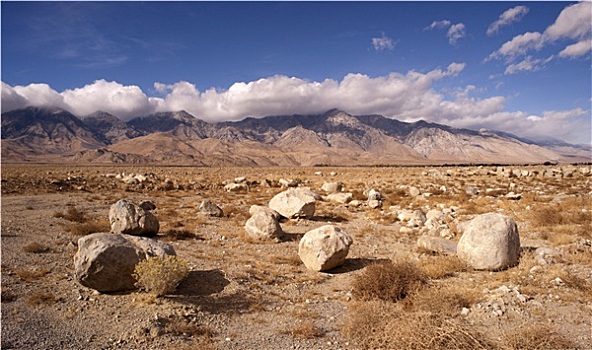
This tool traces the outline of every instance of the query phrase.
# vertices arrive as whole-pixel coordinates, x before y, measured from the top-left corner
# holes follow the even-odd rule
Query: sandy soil
[[[535,253],[526,253],[518,266],[498,273],[465,269],[435,282],[480,294],[477,301],[463,315],[461,308],[453,317],[490,336],[501,347],[508,347],[503,332],[527,325],[542,325],[571,340],[575,348],[592,349],[592,253],[589,221],[542,226],[533,221],[529,212],[574,198],[583,198],[584,205],[575,209],[590,214],[590,176],[579,173],[577,166],[571,177],[550,179],[541,177],[513,178],[486,174],[489,168],[454,168],[445,177],[446,168],[435,169],[441,174],[426,173],[427,168],[326,169],[304,168],[232,168],[228,169],[91,167],[4,166],[2,170],[1,246],[2,276],[2,349],[364,349],[364,341],[347,331],[353,303],[359,303],[352,293],[352,281],[370,264],[391,260],[425,261],[434,257],[415,248],[420,228],[404,234],[391,206],[416,209],[453,208],[456,222],[466,221],[481,212],[497,211],[513,217],[518,223],[524,252],[533,252],[539,247],[553,248],[559,253],[552,261],[537,263]],[[104,225],[111,205],[122,197],[139,202],[148,198],[156,203],[161,229],[158,239],[167,240],[190,265],[191,273],[173,295],[155,299],[142,291],[103,295],[80,285],[73,276],[73,261],[78,237],[70,221],[57,216],[72,207],[84,213],[86,221]],[[318,193],[324,181],[342,181],[355,198],[363,198],[363,190],[377,187],[386,197],[382,209],[356,208],[324,201],[319,203],[313,220],[291,220],[280,223],[286,235],[280,243],[254,243],[245,239],[242,232],[251,204],[265,204],[282,189],[273,185],[280,178],[297,178]],[[328,223],[340,225],[355,239],[345,264],[325,274],[307,270],[297,256],[298,241],[305,232]],[[167,177],[175,183],[171,190],[125,185],[121,180],[103,175],[122,172],[155,173],[163,183]],[[222,181],[243,175],[253,181],[271,180],[272,187],[253,184],[248,192],[224,193]],[[475,185],[484,193],[487,187],[524,194],[520,200],[507,200],[503,195],[467,197],[464,192],[467,185]],[[224,218],[205,218],[198,213],[199,203],[208,197],[225,210]],[[561,271],[569,271],[581,285],[556,280]],[[417,186],[423,194],[413,198],[405,192],[409,185]],[[503,313],[497,314],[493,301],[503,304]],[[571,229],[587,225],[587,230]]]

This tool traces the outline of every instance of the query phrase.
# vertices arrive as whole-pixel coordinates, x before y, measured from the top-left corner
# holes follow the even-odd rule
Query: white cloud
[[[516,36],[511,40],[505,43],[496,51],[489,56],[489,59],[494,58],[500,58],[504,57],[509,62],[514,60],[515,58],[525,54],[530,50],[539,50],[542,48],[543,44],[542,34],[535,32],[528,32]]]
[[[14,91],[26,101],[25,106],[44,106],[54,108],[64,108],[67,106],[64,100],[64,97],[51,88],[48,84],[31,84],[25,87],[21,86],[15,86]],[[4,104],[4,94],[2,97],[2,104]]]
[[[592,2],[587,1],[583,1],[567,7],[559,14],[559,15],[554,23],[546,29],[543,34],[547,42],[552,42],[562,38],[580,39],[582,38],[589,37],[592,31]]]
[[[562,50],[559,54],[559,57],[566,58],[575,58],[580,57],[592,51],[592,40],[588,39],[584,39],[574,44],[569,45]]]
[[[422,119],[458,127],[466,127],[474,129],[485,128],[510,132],[520,135],[541,134],[552,131],[557,138],[582,142],[586,140],[584,133],[589,122],[589,111],[578,109],[567,111],[549,111],[540,116],[521,111],[505,111],[505,96],[494,96],[486,98],[471,97],[481,89],[471,85],[458,89],[449,97],[433,88],[435,82],[456,76],[464,70],[465,63],[451,63],[448,67],[427,72],[410,71],[404,74],[394,72],[384,76],[372,77],[362,74],[349,73],[341,80],[308,81],[303,79],[278,75],[249,82],[236,82],[226,90],[209,89],[201,92],[191,83],[182,81],[172,84],[155,83],[154,88],[164,97],[149,97],[137,86],[125,86],[118,83],[99,80],[83,87],[58,93],[45,84],[12,87],[2,82],[2,112],[31,105],[43,106],[47,103],[66,109],[79,116],[102,110],[113,114],[124,120],[160,111],[173,111],[184,110],[205,121],[215,122],[273,115],[321,113],[332,108],[339,108],[353,114],[378,114],[405,121],[415,121]]]
[[[13,110],[27,107],[27,100],[21,95],[16,92],[12,87],[5,83],[1,81],[1,111],[2,113]]]
[[[372,38],[372,48],[377,51],[392,50],[394,49],[396,43],[392,40],[394,39],[387,37],[383,32],[382,37],[378,38]]]
[[[466,36],[465,27],[466,26],[462,23],[459,23],[451,25],[447,33],[447,36],[451,45],[455,45],[458,40]]]
[[[429,26],[425,27],[424,30],[443,29],[448,28],[447,35],[448,40],[451,45],[455,45],[458,40],[466,36],[465,26],[463,23],[451,24],[451,21],[447,20],[436,21],[432,22]]]
[[[506,75],[511,75],[523,71],[534,71],[539,70],[542,66],[543,60],[539,59],[535,59],[531,56],[527,56],[524,60],[518,63],[508,65],[504,73]]]
[[[505,42],[500,48],[492,53],[485,61],[493,59],[504,59],[508,65],[506,69],[506,74],[511,74],[518,71],[534,71],[540,62],[546,63],[557,56],[563,58],[575,58],[583,56],[590,51],[590,40],[592,40],[592,2],[584,1],[566,7],[561,12],[553,24],[547,27],[543,33],[537,32],[528,32],[516,36],[509,41]],[[546,45],[553,43],[561,39],[570,39],[579,41],[566,47],[557,55],[553,55],[545,60],[528,57],[519,63],[514,63],[519,57],[527,55],[532,50],[540,51]],[[532,64],[538,60],[537,64]]]
[[[439,21],[435,21],[431,23],[432,24],[424,28],[424,30],[428,30],[439,29],[447,28],[452,23],[448,20],[443,20]]]
[[[498,19],[489,26],[487,30],[487,35],[491,36],[497,33],[501,27],[506,26],[519,21],[528,13],[529,9],[525,6],[517,6],[507,10],[500,15]]]

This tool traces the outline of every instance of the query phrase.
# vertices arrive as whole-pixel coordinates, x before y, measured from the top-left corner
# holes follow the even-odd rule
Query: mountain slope
[[[185,112],[164,112],[135,118],[126,123],[107,113],[97,112],[79,119],[67,111],[36,108],[29,108],[2,114],[2,155],[4,160],[21,161],[42,161],[49,156],[66,161],[82,162],[188,164],[199,166],[228,165],[251,166],[266,166],[283,165],[288,166],[324,164],[329,165],[427,164],[432,163],[539,163],[549,161],[564,161],[575,162],[590,161],[591,149],[562,143],[555,143],[549,148],[511,134],[484,130],[478,131],[463,129],[422,121],[407,123],[377,115],[355,116],[336,109],[317,115],[272,116],[258,119],[250,118],[235,122],[210,123],[200,120]]]

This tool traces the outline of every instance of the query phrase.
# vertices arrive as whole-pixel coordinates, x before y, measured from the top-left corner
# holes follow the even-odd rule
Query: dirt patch
[[[592,212],[590,185],[592,178],[574,168],[569,177],[547,178],[540,167],[513,167],[533,174],[525,177],[509,177],[495,168],[231,168],[36,166],[2,166],[2,349],[209,349],[360,349],[369,348],[428,349],[468,348],[520,348],[537,340],[537,348],[553,347],[592,348],[592,302],[592,243],[589,228]],[[188,276],[171,295],[157,298],[141,291],[118,294],[101,294],[79,285],[73,275],[73,258],[78,238],[91,232],[108,230],[108,208],[121,198],[154,201],[161,229],[157,238],[170,243],[191,268]],[[453,214],[450,229],[482,212],[500,212],[517,220],[523,249],[519,266],[495,273],[471,270],[454,257],[432,255],[417,249],[415,244],[423,228],[397,219],[397,210],[450,210]],[[313,219],[285,220],[280,223],[287,235],[277,243],[260,243],[244,240],[243,228],[252,204],[265,204],[280,191],[278,178],[297,178],[317,193],[325,181],[339,181],[363,203],[358,206],[319,201]],[[324,274],[307,270],[297,257],[298,243],[304,233],[331,222],[345,229],[355,239],[345,264]],[[210,199],[224,210],[223,218],[206,218],[198,212],[202,200]],[[372,209],[365,205],[363,193],[373,187],[384,195],[382,208]],[[249,190],[235,193],[223,191],[226,180],[245,175]],[[115,176],[122,173],[153,174],[154,182],[127,184]],[[408,262],[413,267],[393,272],[393,264]],[[466,195],[467,185],[481,190],[479,195]],[[393,289],[379,283],[390,280],[403,285]],[[406,188],[414,185],[421,193],[412,198]],[[523,197],[506,196],[510,191]],[[388,297],[371,297],[374,292]]]

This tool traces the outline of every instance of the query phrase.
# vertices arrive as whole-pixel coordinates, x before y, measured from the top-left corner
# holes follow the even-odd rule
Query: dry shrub
[[[561,279],[567,287],[581,291],[585,295],[589,296],[589,298],[592,298],[592,282],[588,279],[580,277],[568,271],[563,271],[560,275]]]
[[[4,303],[12,302],[16,300],[17,299],[17,295],[13,293],[10,289],[3,288],[1,291],[1,302]]]
[[[42,267],[38,267],[36,268],[18,268],[14,271],[17,276],[21,279],[28,282],[33,282],[50,273],[50,270],[46,268]]]
[[[55,212],[53,216],[56,218],[62,218],[69,221],[73,222],[82,223],[86,221],[86,217],[85,213],[81,211],[74,207],[71,207],[67,209],[65,213],[63,212]]]
[[[457,316],[462,310],[462,308],[469,308],[474,304],[479,301],[482,296],[480,292],[453,285],[443,285],[439,286],[431,286],[420,291],[405,299],[404,304],[405,309],[415,311],[428,312],[444,316]]]
[[[28,295],[25,301],[26,305],[32,306],[49,305],[53,304],[57,301],[55,297],[52,293],[45,291],[37,291],[39,292],[34,292]]]
[[[575,344],[566,337],[556,332],[544,324],[536,323],[538,324],[530,324],[519,327],[512,328],[510,331],[503,332],[502,338],[504,345],[503,349],[512,350],[537,350],[560,349],[576,348]]]
[[[101,220],[99,221],[90,222],[84,223],[70,223],[66,225],[66,231],[71,233],[77,236],[84,236],[92,233],[103,232],[109,232],[111,228],[109,222],[106,220]]]
[[[164,241],[173,241],[182,240],[194,239],[198,239],[202,238],[200,237],[194,233],[184,229],[169,229],[168,231],[164,232],[164,234],[162,238]]]
[[[169,334],[180,336],[180,335],[192,337],[205,337],[209,338],[213,336],[213,331],[209,327],[192,322],[181,317],[174,317],[170,319],[160,320],[163,324],[164,331]]]
[[[440,315],[423,312],[407,313],[401,311],[397,304],[381,301],[370,301],[366,302],[355,302],[350,304],[344,329],[344,333],[356,341],[361,348],[368,349],[428,349],[432,350],[457,349],[491,349],[495,348],[494,344],[483,334],[472,328],[461,319],[448,320]]]
[[[415,265],[409,262],[392,262],[387,262],[374,264],[365,268],[360,274],[356,276],[352,284],[352,292],[359,300],[373,300],[375,299],[395,302],[420,289],[426,282],[426,277],[422,271]]]
[[[467,265],[455,256],[448,256],[441,255],[437,256],[428,256],[419,261],[419,266],[425,276],[431,279],[439,279],[454,276],[455,273],[467,271]]]
[[[138,263],[134,270],[133,276],[137,281],[137,286],[142,289],[157,296],[161,296],[173,293],[179,283],[187,277],[189,273],[189,268],[185,260],[172,255],[168,255],[164,257],[151,257]]]
[[[49,251],[50,250],[48,247],[37,242],[33,242],[22,247],[23,252],[34,253],[44,253]]]
[[[286,332],[295,337],[306,339],[309,339],[321,337],[326,333],[322,329],[315,325],[313,320],[308,319],[306,320],[299,320]]]

